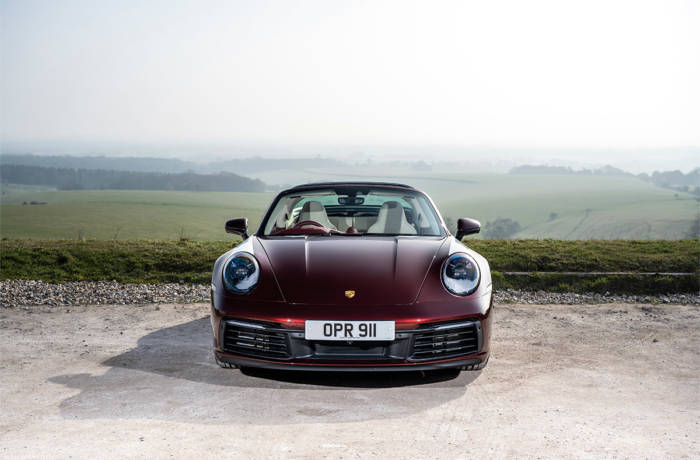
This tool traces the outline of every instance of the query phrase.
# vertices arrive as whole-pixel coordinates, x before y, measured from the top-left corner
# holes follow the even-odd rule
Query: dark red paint
[[[416,238],[388,237],[338,237],[309,236],[297,238],[259,238],[259,242],[263,247],[277,276],[277,280],[286,301],[295,304],[323,305],[330,304],[373,306],[408,305],[416,300],[427,270],[433,258],[445,239],[432,237]],[[344,290],[355,290],[357,294],[352,300],[344,297]]]

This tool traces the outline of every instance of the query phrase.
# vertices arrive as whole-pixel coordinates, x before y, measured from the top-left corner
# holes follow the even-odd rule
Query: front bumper
[[[259,367],[271,369],[361,371],[425,370],[450,368],[481,369],[488,361],[488,351],[485,345],[484,325],[480,319],[467,318],[437,323],[429,323],[412,330],[397,330],[395,340],[371,342],[351,341],[311,341],[305,339],[303,329],[284,328],[275,323],[245,319],[223,317],[218,323],[215,351],[218,360],[240,367]]]

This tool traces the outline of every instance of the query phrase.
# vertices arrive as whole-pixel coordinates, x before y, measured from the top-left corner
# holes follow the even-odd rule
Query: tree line
[[[201,174],[213,174],[223,171],[234,172],[240,174],[248,174],[271,170],[288,169],[327,168],[348,166],[343,161],[319,157],[293,158],[271,158],[251,157],[205,162],[187,161],[175,158],[133,157],[85,156],[76,156],[66,155],[54,156],[23,154],[11,154],[3,153],[0,157],[0,161],[4,164],[49,167],[73,169],[89,169],[168,173],[180,173],[191,172]]]
[[[668,171],[654,171],[650,176],[643,173],[637,176],[641,179],[652,183],[657,186],[679,191],[692,193],[700,197],[700,168],[696,168],[690,172],[684,175],[680,170]]]
[[[232,173],[202,174],[188,172],[184,173],[160,173],[91,169],[80,169],[3,164],[0,170],[0,180],[4,183],[51,186],[63,190],[100,189],[133,190],[168,190],[191,191],[261,192],[265,191],[265,185],[262,181],[241,176]]]

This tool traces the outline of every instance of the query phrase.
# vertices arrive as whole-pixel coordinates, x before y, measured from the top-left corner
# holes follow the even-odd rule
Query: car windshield
[[[419,192],[400,189],[349,187],[340,189],[307,190],[282,196],[266,220],[263,235],[271,236],[322,234],[331,235],[383,235],[444,236],[444,231],[436,211],[426,196]]]

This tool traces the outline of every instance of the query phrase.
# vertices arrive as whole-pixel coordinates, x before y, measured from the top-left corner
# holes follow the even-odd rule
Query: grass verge
[[[492,275],[495,289],[511,289],[531,291],[564,292],[587,293],[591,292],[599,293],[647,295],[685,293],[698,293],[700,289],[700,274],[692,276],[644,275],[620,275],[586,276],[582,277],[556,273],[520,275],[507,275],[495,270]]]
[[[580,240],[576,241],[547,239],[539,240],[472,240],[465,238],[464,243],[487,258],[492,268],[499,271],[586,272],[697,272],[700,261],[700,239],[675,240]]]
[[[153,241],[104,241],[90,240],[83,242],[61,241],[4,240],[0,244],[0,279],[33,279],[51,282],[93,280],[115,280],[121,282],[152,283],[174,282],[203,283],[210,283],[213,264],[217,257],[232,247],[236,243],[228,242]]]

